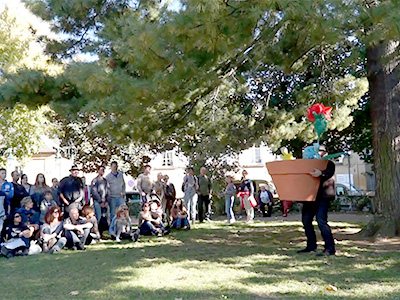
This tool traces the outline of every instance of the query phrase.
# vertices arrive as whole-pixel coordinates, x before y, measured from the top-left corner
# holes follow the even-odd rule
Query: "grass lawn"
[[[118,244],[111,241],[89,246],[85,252],[64,250],[54,255],[44,254],[10,259],[0,258],[0,299],[214,299],[400,299],[400,248],[398,239],[373,242],[353,235],[360,229],[360,224],[343,222],[331,222],[337,244],[337,257],[318,257],[313,254],[300,255],[295,251],[305,247],[305,237],[300,222],[293,220],[263,220],[250,224],[239,222],[229,226],[222,221],[196,225],[191,231],[175,231],[165,238],[143,237],[136,243],[125,242]],[[337,287],[336,291],[326,289],[330,285]]]

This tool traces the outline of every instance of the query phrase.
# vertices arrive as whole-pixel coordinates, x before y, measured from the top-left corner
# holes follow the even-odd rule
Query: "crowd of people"
[[[137,180],[137,188],[140,194],[140,208],[137,230],[133,229],[128,206],[126,205],[125,182],[123,175],[118,169],[118,164],[114,160],[111,164],[111,172],[105,177],[105,166],[98,167],[97,174],[90,185],[86,185],[85,177],[79,177],[79,168],[75,165],[70,168],[70,175],[59,181],[53,177],[51,187],[47,185],[44,174],[38,173],[34,185],[29,184],[27,175],[14,170],[11,174],[12,182],[6,182],[6,169],[0,169],[0,212],[1,254],[8,258],[18,255],[24,255],[42,252],[54,253],[66,248],[74,250],[84,250],[86,245],[105,238],[104,232],[108,232],[109,236],[118,243],[123,239],[135,241],[142,235],[162,236],[168,234],[171,228],[189,230],[196,221],[202,222],[210,220],[212,213],[212,182],[207,173],[207,169],[202,167],[197,177],[192,167],[187,168],[183,181],[182,188],[184,199],[176,199],[175,186],[169,182],[169,175],[157,174],[157,180],[153,182],[150,175],[151,167],[147,164]],[[246,178],[247,172],[243,170],[243,179],[238,188],[233,182],[233,177],[226,176],[227,185],[225,192],[227,220],[230,224],[235,222],[233,206],[236,194],[240,197],[242,207],[244,207],[247,215],[246,221],[253,222],[255,201],[253,183]],[[265,217],[271,215],[272,194],[263,187],[257,195]],[[267,205],[266,214],[264,209]]]

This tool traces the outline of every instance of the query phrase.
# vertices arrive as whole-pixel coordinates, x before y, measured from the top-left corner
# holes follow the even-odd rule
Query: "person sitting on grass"
[[[158,216],[155,220],[155,217],[154,219],[150,210],[150,203],[146,202],[147,203],[143,203],[142,210],[139,214],[139,221],[138,226],[140,234],[141,235],[150,236],[148,235],[161,236],[163,235],[161,228],[155,226],[160,224],[162,219]]]
[[[44,223],[44,219],[46,214],[48,210],[52,207],[58,206],[57,204],[53,199],[53,194],[51,190],[46,190],[44,193],[44,198],[40,204],[40,223]]]
[[[29,252],[30,240],[33,234],[33,229],[28,227],[27,225],[22,222],[22,217],[20,213],[14,212],[11,219],[6,226],[4,232],[6,242],[2,245],[1,250],[1,254],[7,258],[11,258],[18,255],[28,255]]]
[[[150,203],[150,212],[152,217],[155,222],[153,223],[156,228],[160,229],[163,235],[165,235],[169,233],[166,229],[163,222],[163,213],[160,201],[156,200],[152,200]]]
[[[110,235],[114,238],[116,242],[120,242],[122,238],[123,239],[127,239],[132,240],[133,238],[132,227],[131,220],[129,216],[129,211],[128,206],[123,204],[117,210],[116,214],[112,219],[109,231]]]
[[[178,229],[186,227],[187,230],[190,230],[190,224],[188,220],[188,216],[186,208],[183,205],[183,203],[181,199],[177,199],[174,203],[172,208],[171,211],[171,216],[173,223],[172,222],[172,227]]]
[[[21,201],[21,207],[15,211],[20,214],[22,219],[21,222],[30,228],[34,234],[33,236],[35,236],[36,232],[39,233],[39,220],[40,214],[33,208],[34,206],[34,202],[29,195],[28,197],[24,197]]]
[[[44,218],[44,223],[41,227],[41,234],[43,253],[49,253],[58,252],[62,250],[66,244],[67,240],[66,238],[61,236],[63,232],[63,219],[60,207],[56,206],[53,206],[48,209]]]
[[[260,185],[260,189],[258,193],[258,197],[259,201],[260,209],[263,215],[263,217],[271,217],[273,204],[273,196],[271,192],[267,190],[265,185]]]
[[[87,221],[86,219],[79,216],[79,211],[76,207],[69,210],[69,218],[65,219],[63,227],[65,231],[65,236],[67,240],[67,247],[73,250],[85,250],[85,244],[93,224]]]
[[[92,223],[93,227],[91,228],[90,233],[87,240],[86,241],[86,245],[89,245],[93,240],[98,241],[100,240],[101,236],[100,232],[99,231],[98,222],[95,215],[95,209],[89,205],[85,205],[82,209],[81,213],[83,218],[85,218],[87,222]]]

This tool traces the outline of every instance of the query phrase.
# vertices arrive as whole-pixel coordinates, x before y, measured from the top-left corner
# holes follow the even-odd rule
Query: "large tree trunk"
[[[376,177],[376,200],[378,204],[378,211],[374,220],[369,223],[365,231],[367,235],[373,235],[380,234],[384,236],[400,235],[400,99],[399,60],[397,53],[399,44],[398,42],[391,41],[378,44],[367,49],[367,66],[371,107],[371,112],[373,136],[374,162]]]

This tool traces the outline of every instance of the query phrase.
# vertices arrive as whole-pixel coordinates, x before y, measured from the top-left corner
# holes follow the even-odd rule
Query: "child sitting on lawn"
[[[122,239],[127,239],[132,240],[133,236],[131,226],[132,228],[131,220],[129,216],[129,210],[127,205],[121,205],[117,210],[116,214],[112,219],[110,227],[109,232],[112,237],[115,237],[116,242],[120,242],[122,237]]]
[[[190,230],[190,224],[188,220],[188,216],[186,208],[185,208],[181,199],[177,199],[173,205],[173,206],[171,210],[171,217],[173,222],[172,227],[178,229],[186,227],[187,230]]]

